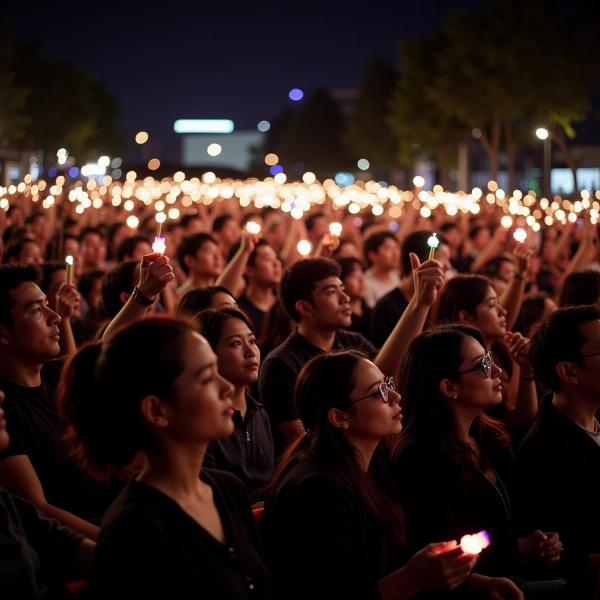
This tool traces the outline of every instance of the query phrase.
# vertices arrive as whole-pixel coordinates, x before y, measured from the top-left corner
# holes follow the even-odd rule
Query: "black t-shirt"
[[[244,294],[237,299],[238,307],[248,316],[253,323],[256,335],[260,334],[263,322],[266,315],[266,312],[256,307]]]
[[[34,600],[63,598],[63,582],[72,579],[77,549],[83,539],[81,535],[60,525],[57,521],[47,518],[30,503],[9,493],[0,487],[0,594],[3,600]]]
[[[362,305],[362,314],[360,316],[353,312],[351,324],[349,330],[354,332],[359,333],[369,340],[371,340],[371,330],[372,310],[363,300]]]
[[[408,301],[397,286],[378,300],[373,310],[371,324],[371,333],[370,338],[377,347],[382,347],[396,325],[408,305]]]
[[[47,502],[68,511],[80,517],[93,522],[99,521],[115,495],[115,491],[105,484],[100,484],[85,474],[69,455],[69,449],[63,438],[63,427],[55,405],[55,392],[63,362],[61,358],[44,363],[41,373],[41,387],[24,387],[4,378],[0,379],[0,389],[5,392],[6,398],[2,408],[5,412],[10,442],[8,447],[0,453],[0,459],[20,455],[27,455],[41,483]]]
[[[170,497],[150,485],[137,481],[129,483],[108,511],[103,523],[94,559],[90,586],[93,598],[101,599],[164,598],[205,598],[229,600],[260,599],[269,597],[269,575],[261,558],[257,533],[243,485],[236,477],[228,473],[204,469],[200,478],[211,486],[215,504],[219,513],[225,534],[225,544],[220,543]]]
[[[313,345],[303,336],[295,331],[287,340],[268,355],[261,368],[259,379],[260,398],[265,405],[270,418],[273,424],[277,424],[297,420],[298,414],[294,401],[294,390],[297,378],[303,366],[313,357],[324,351]],[[373,344],[360,334],[347,331],[338,331],[335,336],[334,344],[332,350],[358,350],[364,353],[370,358],[374,358],[377,352]]]
[[[238,410],[233,414],[234,431],[229,437],[213,441],[209,446],[205,457],[204,466],[233,473],[240,478],[245,485],[252,503],[262,500],[262,489],[270,482],[274,469],[274,448],[269,417],[264,407],[248,394],[246,395],[247,409],[244,419]]]

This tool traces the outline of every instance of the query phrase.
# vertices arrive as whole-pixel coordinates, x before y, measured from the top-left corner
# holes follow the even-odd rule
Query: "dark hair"
[[[338,257],[334,259],[339,265],[341,270],[340,274],[340,278],[343,282],[345,278],[353,273],[355,269],[359,268],[364,272],[364,265],[358,258],[354,257]]]
[[[318,218],[325,218],[325,214],[321,211],[317,211],[307,216],[304,222],[307,233],[313,230],[315,226],[315,223]]]
[[[99,227],[89,226],[83,228],[79,236],[79,242],[82,243],[85,237],[90,234],[97,234],[100,238],[104,240],[104,235],[102,231]]]
[[[66,240],[74,240],[78,242],[77,236],[67,233],[62,232],[54,234],[46,244],[46,253],[45,255],[47,260],[62,260],[64,257],[64,249]]]
[[[215,352],[221,335],[224,324],[227,320],[234,318],[240,320],[246,324],[252,333],[255,333],[253,324],[244,312],[238,309],[232,308],[223,308],[218,310],[214,309],[206,309],[196,315],[195,319],[198,325],[200,333],[206,338],[212,348]]]
[[[397,244],[399,244],[397,239],[394,234],[388,231],[378,231],[368,236],[363,245],[363,252],[369,266],[373,263],[372,262],[369,257],[369,252],[377,252],[381,246],[386,240],[391,239]]]
[[[216,217],[213,222],[212,227],[212,231],[216,232],[220,232],[228,221],[234,220],[233,216],[228,213],[224,213]]]
[[[210,242],[216,245],[217,243],[214,237],[208,233],[200,232],[186,237],[181,241],[177,249],[177,258],[179,265],[187,276],[189,273],[189,268],[185,263],[184,257],[188,256],[195,257],[197,253],[205,243]]]
[[[528,337],[531,328],[540,321],[544,313],[546,300],[550,297],[545,293],[538,293],[523,300],[519,314],[514,329],[514,331],[522,334],[523,336]]]
[[[468,236],[470,240],[471,240],[475,239],[480,232],[485,229],[489,232],[489,227],[485,225],[479,224],[471,227],[468,233]]]
[[[446,221],[440,226],[440,230],[442,233],[446,233],[449,231],[456,229],[460,229],[459,225],[455,222],[451,221]]]
[[[117,261],[120,262],[124,260],[126,256],[132,256],[138,244],[144,243],[151,244],[150,240],[146,236],[140,235],[135,235],[124,239],[119,245],[117,252]]]
[[[427,241],[432,234],[432,231],[418,230],[406,236],[401,246],[401,251],[400,264],[402,277],[410,274],[412,270],[410,255],[412,253],[416,254],[422,263],[428,259],[429,249],[427,245]],[[448,244],[447,239],[442,235],[438,233],[437,236],[440,244]]]
[[[258,217],[262,218],[262,216],[260,212],[254,211],[249,211],[242,216],[241,223],[241,227],[245,226],[247,222]]]
[[[122,475],[134,461],[139,452],[150,449],[153,444],[152,436],[142,417],[139,404],[145,396],[152,394],[166,401],[172,399],[174,382],[184,369],[181,353],[186,337],[194,331],[190,325],[173,319],[149,318],[138,321],[119,330],[106,342],[85,345],[68,360],[62,372],[57,392],[58,405],[68,423],[66,437],[75,457],[91,472],[100,478]]]
[[[340,267],[336,262],[330,259],[318,257],[299,260],[287,268],[284,272],[278,290],[279,298],[284,310],[294,321],[299,322],[300,316],[295,307],[296,301],[303,300],[313,303],[312,294],[317,283],[329,277],[340,277]]]
[[[195,213],[190,213],[183,215],[180,219],[180,224],[183,229],[186,229],[190,224],[192,222],[196,220],[201,221],[201,219],[199,215]]]
[[[260,238],[255,245],[247,260],[247,266],[254,267],[259,247],[260,248],[266,246],[270,247],[270,246],[267,240],[263,238]],[[228,263],[232,260],[239,250],[241,246],[241,240],[234,243],[230,249],[227,256],[227,261]]]
[[[93,287],[95,281],[104,277],[105,273],[101,270],[92,270],[82,275],[77,278],[77,284],[78,290],[86,300],[90,297],[89,296],[92,291]]]
[[[34,238],[28,235],[26,235],[10,242],[7,246],[4,252],[3,257],[3,263],[8,264],[12,259],[18,262],[19,256],[23,250],[26,244],[35,244],[39,247],[38,241]]]
[[[512,264],[516,264],[514,260],[511,256],[505,255],[500,255],[494,257],[485,263],[478,273],[484,276],[488,277],[492,279],[498,279],[500,274],[503,263],[508,262]]]
[[[13,300],[10,293],[23,283],[30,282],[34,283],[38,286],[41,279],[41,270],[35,265],[0,265],[0,323],[10,327],[12,324],[10,312],[14,304]]]
[[[105,275],[102,284],[102,298],[104,307],[109,317],[115,317],[124,305],[120,297],[122,293],[130,294],[137,282],[136,279],[139,261],[131,260],[120,263]]]
[[[458,275],[446,282],[439,295],[436,308],[435,307],[434,321],[439,324],[456,322],[460,321],[459,314],[462,309],[471,316],[475,316],[477,306],[483,302],[491,285],[490,281],[485,277],[478,275]]]
[[[34,223],[34,222],[40,218],[45,218],[43,219],[47,220],[47,215],[42,211],[37,211],[32,213],[26,218],[25,223],[29,225]]]
[[[556,365],[560,362],[573,362],[578,364],[582,363],[581,348],[586,340],[580,330],[582,324],[600,319],[600,308],[594,305],[561,308],[553,312],[542,322],[533,335],[530,342],[530,356],[531,364],[537,379],[548,388],[555,392],[559,391],[561,384],[560,379],[556,371]]]
[[[585,270],[578,272],[573,272],[567,276],[561,288],[559,300],[559,306],[564,307],[597,304],[600,302],[600,272],[593,270]]]
[[[217,285],[215,286],[209,286],[202,288],[195,288],[189,291],[182,297],[177,306],[176,310],[177,314],[193,316],[202,311],[211,308],[212,300],[217,293],[225,293],[233,297],[232,293],[224,286]]]
[[[286,340],[289,335],[291,334],[295,327],[291,322],[291,318],[284,310],[280,301],[275,301],[267,312],[265,316],[262,324],[258,342],[262,356],[267,356],[269,352],[277,347]]]
[[[410,344],[401,368],[399,389],[403,400],[404,428],[400,438],[399,450],[417,440],[426,439],[440,445],[452,461],[458,466],[465,484],[477,470],[490,466],[510,445],[510,438],[502,424],[483,413],[474,420],[470,431],[480,447],[479,461],[471,448],[458,439],[454,415],[439,387],[443,379],[455,380],[459,378],[459,369],[463,360],[462,345],[466,338],[472,337],[485,347],[481,334],[477,329],[460,324],[450,324],[421,334]]]
[[[54,262],[46,262],[41,265],[42,276],[39,285],[40,289],[46,294],[48,294],[52,277],[57,271],[66,270],[66,264],[63,262],[52,261]]]
[[[300,460],[307,460],[330,466],[351,485],[361,500],[369,516],[388,531],[397,542],[403,542],[405,535],[404,516],[398,502],[393,501],[382,487],[385,482],[374,474],[383,477],[384,469],[379,470],[383,452],[375,452],[368,474],[364,472],[364,467],[356,450],[339,429],[333,426],[328,419],[328,411],[332,408],[349,408],[348,399],[356,384],[355,370],[361,360],[367,360],[366,356],[356,351],[345,351],[318,355],[307,362],[299,374],[295,389],[295,403],[307,434],[296,441],[284,452],[269,489],[271,493],[275,491],[290,468]]]

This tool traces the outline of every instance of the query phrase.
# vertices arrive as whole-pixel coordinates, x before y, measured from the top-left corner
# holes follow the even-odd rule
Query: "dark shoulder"
[[[371,358],[376,354],[376,350],[372,343],[360,333],[346,330],[341,330],[336,333],[336,346],[350,350],[358,350],[363,352]]]
[[[56,387],[57,384],[60,377],[61,372],[66,361],[66,357],[62,357],[47,361],[43,365],[41,373],[42,381]]]
[[[232,473],[208,468],[202,469],[202,479],[214,487],[220,490],[227,497],[245,498],[246,492],[244,485],[240,479]]]
[[[263,367],[265,363],[277,361],[285,363],[288,356],[292,354],[297,354],[298,341],[296,337],[297,333],[292,333],[281,344],[268,353],[268,354],[263,362]]]

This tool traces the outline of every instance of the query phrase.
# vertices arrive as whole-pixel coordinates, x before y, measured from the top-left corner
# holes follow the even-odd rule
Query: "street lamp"
[[[549,197],[551,193],[550,184],[551,162],[551,138],[548,129],[542,127],[536,128],[536,137],[544,142],[543,151],[543,178],[542,191],[545,196]]]

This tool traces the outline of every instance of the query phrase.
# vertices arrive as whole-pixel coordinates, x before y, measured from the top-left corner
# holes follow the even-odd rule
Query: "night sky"
[[[121,127],[131,141],[136,131],[144,129],[160,142],[159,155],[163,159],[177,159],[179,150],[178,136],[172,132],[173,121],[178,118],[224,117],[234,119],[237,129],[254,128],[259,120],[273,118],[287,102],[288,89],[299,87],[308,92],[320,86],[329,88],[354,87],[358,85],[369,63],[374,57],[383,56],[396,64],[398,42],[416,33],[432,31],[443,22],[448,10],[454,8],[476,8],[485,2],[420,0],[416,2],[374,0],[268,1],[206,2],[201,0],[170,3],[169,8],[154,8],[150,2],[138,3],[123,1],[119,4],[95,2],[96,11],[72,2],[46,2],[40,7],[26,3],[9,8],[5,13],[12,18],[17,38],[23,40],[38,38],[46,54],[69,59],[89,70],[94,78],[103,81],[119,100],[122,108]]]

